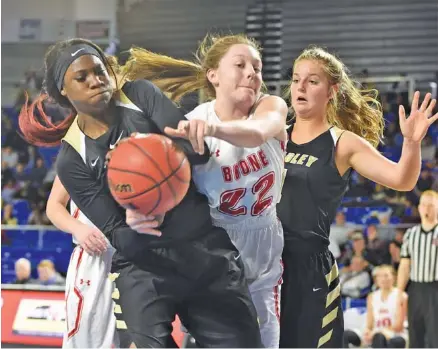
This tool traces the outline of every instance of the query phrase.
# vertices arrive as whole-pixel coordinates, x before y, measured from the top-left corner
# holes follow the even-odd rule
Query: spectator
[[[2,221],[2,225],[9,225],[14,226],[18,224],[18,221],[16,217],[14,217],[13,210],[13,206],[10,204],[6,204],[3,208],[3,214]]]
[[[3,184],[10,180],[12,180],[14,176],[13,177],[13,172],[6,161],[2,161],[1,166],[1,180]]]
[[[19,258],[15,263],[15,270],[16,278],[14,282],[12,283],[17,284],[34,284],[35,280],[31,278],[31,264],[29,260],[25,258]]]
[[[348,297],[354,298],[358,298],[362,297],[364,292],[371,286],[371,280],[370,275],[367,269],[367,263],[362,256],[357,255],[352,258],[351,263],[349,270],[340,274],[341,294]]]
[[[15,179],[9,179],[4,185],[2,189],[2,194],[1,192],[2,200],[6,203],[11,203],[16,196],[16,194],[18,190]]]
[[[335,222],[331,225],[330,230],[330,241],[341,247],[347,243],[349,238],[358,227],[358,224],[348,223],[345,217],[345,213],[340,209],[336,214],[335,218]]]
[[[19,160],[18,153],[10,146],[6,146],[2,148],[2,162],[5,162],[9,168],[14,168],[18,163],[18,158]]]
[[[345,266],[343,269],[345,269],[345,271],[348,271],[354,256],[358,256],[363,257],[366,261],[366,263],[368,263],[367,258],[368,253],[367,253],[365,240],[362,233],[360,231],[356,231],[352,236],[351,238],[352,242],[352,246],[347,250],[341,261]]]
[[[434,144],[431,136],[427,135],[426,135],[421,144],[421,150],[422,160],[425,161],[434,161],[435,159],[437,148],[435,144]]]
[[[31,186],[36,187],[37,187],[41,186],[45,177],[47,173],[47,169],[45,167],[44,162],[42,158],[37,158],[35,163],[35,167],[30,170],[29,175],[28,177],[31,183]]]
[[[51,225],[51,223],[47,216],[45,212],[45,202],[41,202],[37,204],[32,204],[32,211],[30,214],[28,218],[28,224],[31,225]]]
[[[38,283],[42,285],[65,285],[65,280],[56,270],[54,264],[51,260],[42,260],[38,265],[37,269],[39,278],[38,279]]]
[[[394,239],[390,242],[389,247],[389,252],[391,256],[391,263],[395,270],[397,270],[400,262],[400,252],[403,241],[404,231],[403,229],[396,229]]]
[[[359,346],[362,340],[362,345],[367,346],[371,345],[372,348],[405,348],[407,335],[404,325],[407,314],[407,296],[404,292],[400,293],[398,289],[394,287],[395,275],[394,269],[388,265],[384,265],[374,268],[375,282],[378,290],[370,294],[367,299],[367,312],[366,329],[359,335],[355,332],[348,329],[345,333],[345,337],[348,342]]]
[[[361,175],[357,175],[357,183],[351,185],[348,191],[345,195],[347,197],[369,197],[372,195],[373,191],[373,187],[370,181],[366,179],[362,176]]]
[[[367,243],[366,247],[367,251],[367,259],[373,266],[384,264],[390,264],[390,257],[389,252],[388,245],[387,241],[381,239],[378,233],[377,226],[371,223],[366,229]]]

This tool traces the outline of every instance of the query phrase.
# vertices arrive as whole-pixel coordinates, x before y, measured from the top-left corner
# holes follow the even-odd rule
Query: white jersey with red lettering
[[[199,190],[208,196],[212,217],[215,224],[226,228],[231,225],[244,222],[255,228],[272,224],[272,214],[276,212],[276,205],[281,198],[282,177],[284,166],[284,154],[285,143],[273,138],[262,145],[254,148],[245,148],[237,147],[225,141],[207,136],[205,140],[211,152],[211,158],[207,164],[196,167],[193,176]],[[215,101],[211,101],[200,105],[187,115],[187,119],[202,119],[212,123],[221,122],[214,111]]]
[[[248,280],[250,292],[258,314],[263,345],[268,348],[279,348],[279,310],[281,277],[282,273],[281,256],[284,243],[282,226],[277,218],[276,205],[281,198],[282,180],[284,165],[285,143],[273,138],[260,146],[252,148],[237,147],[225,141],[211,137],[206,137],[205,141],[211,153],[210,161],[206,165],[195,166],[192,175],[199,191],[208,197],[214,225],[224,228],[239,251],[245,268],[245,275]],[[212,123],[221,123],[215,111],[215,100],[200,105],[187,115],[188,119],[200,119]],[[254,116],[250,113],[249,118]]]
[[[374,330],[376,331],[388,329],[395,325],[399,298],[399,294],[400,290],[393,288],[385,300],[382,297],[382,293],[380,289],[372,293],[372,303],[374,323]],[[394,333],[394,335],[403,336],[406,334],[406,331],[402,331],[401,333]]]
[[[82,247],[78,246],[73,250],[67,272],[65,291],[66,307],[66,329],[63,340],[63,348],[104,348],[119,347],[119,339],[116,326],[123,327],[113,314],[120,307],[116,307],[112,297],[117,298],[113,281],[110,275],[113,254],[115,250],[108,241],[108,249],[101,256],[88,254]],[[89,220],[76,206],[73,201],[70,201],[71,215],[86,225],[94,226]]]

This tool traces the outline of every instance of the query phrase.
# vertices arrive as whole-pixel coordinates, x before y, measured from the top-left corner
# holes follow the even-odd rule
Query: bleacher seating
[[[9,229],[3,229],[7,240],[12,243],[9,245],[2,245],[2,250],[1,254],[2,260],[2,269],[1,271],[2,283],[11,283],[15,278],[14,264],[16,260],[23,257],[30,260],[32,267],[32,277],[37,279],[37,266],[42,259],[49,259],[53,261],[57,270],[62,274],[66,273],[73,248],[71,235],[57,230],[50,230],[40,226],[36,226],[32,228],[28,227]]]

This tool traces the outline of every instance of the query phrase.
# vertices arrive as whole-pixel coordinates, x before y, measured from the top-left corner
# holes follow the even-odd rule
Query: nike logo
[[[117,143],[121,140],[123,133],[123,131],[122,131],[119,137],[114,144],[110,144],[109,148],[112,149],[114,149]]]
[[[91,166],[94,167],[95,167],[100,157],[96,158],[95,160],[91,162]]]
[[[319,290],[321,290],[321,288],[313,288],[313,292],[315,292]]]
[[[240,254],[236,256],[235,255],[234,259],[237,260],[239,259],[241,255]]]
[[[73,57],[79,52],[83,50],[84,50],[84,48],[80,48],[82,49],[79,49],[70,55]]]

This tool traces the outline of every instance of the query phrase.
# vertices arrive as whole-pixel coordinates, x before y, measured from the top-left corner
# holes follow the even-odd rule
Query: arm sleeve
[[[154,123],[163,134],[165,127],[177,128],[179,122],[186,119],[182,110],[177,107],[162,91],[149,81],[145,80],[137,80],[126,85],[126,93],[128,97],[133,99],[134,103],[145,112],[146,116],[151,118]],[[186,155],[191,165],[195,165],[204,164],[208,162],[210,154],[207,144],[205,144],[205,150],[204,154],[200,155],[195,152],[190,142],[184,139],[170,137],[183,151]]]
[[[107,236],[112,243],[114,247],[129,259],[133,259],[139,251],[136,250],[143,248],[156,237],[144,235],[140,235],[129,227],[125,221],[124,211],[113,199],[105,182],[106,178],[98,179],[92,174],[78,153],[68,143],[63,143],[57,161],[57,173],[62,183],[73,201],[82,213],[101,231]]]
[[[400,255],[401,258],[410,258],[409,243],[409,237],[411,233],[411,229],[408,229],[404,235],[403,239],[403,243],[401,248]]]

